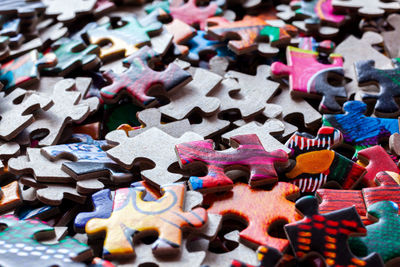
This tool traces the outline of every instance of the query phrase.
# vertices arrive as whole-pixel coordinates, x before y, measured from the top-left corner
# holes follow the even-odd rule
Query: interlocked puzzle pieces
[[[323,115],[323,125],[333,127],[339,130],[343,135],[344,142],[354,147],[355,151],[355,155],[362,149],[377,145],[381,139],[387,138],[394,133],[399,132],[398,119],[392,119],[369,117],[365,116],[364,114],[367,108],[365,103],[358,101],[348,101],[342,106],[346,114],[327,114]]]
[[[302,259],[310,253],[317,253],[324,259],[327,266],[345,266],[349,265],[360,266],[383,266],[382,260],[378,253],[373,253],[364,258],[358,258],[353,255],[346,243],[350,234],[355,233],[365,234],[366,230],[354,207],[345,208],[334,212],[324,214],[320,214],[318,210],[318,200],[312,196],[306,196],[296,201],[296,208],[301,214],[305,216],[303,220],[289,224],[284,226],[285,231],[296,257]]]
[[[137,163],[150,163],[153,168],[142,170],[141,173],[144,179],[148,181],[152,184],[160,187],[161,185],[173,183],[180,179],[182,175],[168,171],[170,166],[177,161],[176,155],[174,151],[174,146],[181,143],[200,140],[204,139],[201,136],[192,132],[187,132],[179,138],[175,138],[169,135],[157,128],[152,128],[143,133],[131,138],[127,136],[123,130],[112,131],[105,136],[108,143],[116,146],[106,151],[108,156],[125,168],[130,169]]]
[[[343,77],[343,60],[341,56],[336,54],[330,54],[331,64],[323,64],[317,61],[318,53],[289,46],[286,51],[287,66],[280,62],[274,62],[271,66],[272,73],[277,76],[290,76],[289,84],[292,94],[299,94],[309,96],[323,96],[319,108],[321,110],[336,112],[342,111],[340,105],[337,103],[336,98],[346,98],[347,94],[345,88],[341,86],[333,86],[328,83],[328,78],[330,74],[335,74]]]
[[[21,220],[11,215],[0,216],[0,224],[7,226],[0,233],[0,265],[5,266],[30,266],[34,267],[53,266],[70,266],[81,267],[86,265],[75,261],[81,261],[89,259],[92,255],[90,248],[86,245],[70,237],[66,237],[57,244],[48,245],[36,241],[41,237],[49,237],[54,236],[54,228],[47,225],[36,219]]]
[[[157,255],[173,254],[179,253],[180,249],[183,228],[187,227],[198,228],[202,227],[207,221],[207,212],[202,208],[198,208],[194,209],[189,212],[183,212],[182,208],[185,194],[185,184],[178,184],[164,185],[162,188],[164,195],[156,201],[143,201],[142,198],[145,189],[140,187],[118,189],[115,196],[112,213],[110,217],[106,219],[92,219],[87,222],[85,229],[89,236],[95,236],[106,231],[106,237],[104,243],[103,253],[104,257],[134,256],[134,252],[131,241],[137,234],[150,233],[155,231],[159,233],[157,241],[153,243],[153,253]]]
[[[90,178],[96,178],[102,176],[110,176],[111,180],[116,183],[120,183],[130,181],[132,177],[132,174],[121,167],[115,162],[107,156],[106,152],[101,148],[107,145],[106,140],[93,140],[89,135],[81,134],[74,134],[71,138],[79,141],[80,142],[50,146],[45,146],[41,151],[53,161],[62,158],[74,160],[71,162],[63,162],[62,170],[77,180],[82,180]]]
[[[296,133],[288,140],[286,144],[292,151],[291,157],[296,160],[296,165],[286,175],[290,182],[298,186],[302,192],[314,192],[326,183],[335,182],[340,185],[345,189],[349,189],[355,186],[360,178],[365,172],[365,168],[357,164],[329,148],[341,144],[343,137],[340,131],[331,127],[321,127],[318,132],[316,138],[306,133]]]
[[[145,46],[124,60],[125,64],[129,66],[127,70],[121,74],[116,74],[111,70],[104,73],[104,77],[112,82],[112,84],[102,88],[101,91],[101,96],[105,101],[114,103],[118,101],[124,89],[134,100],[134,101],[143,106],[148,104],[154,100],[155,98],[146,94],[150,89],[156,85],[162,85],[165,90],[169,91],[179,86],[182,86],[191,80],[191,75],[187,72],[181,69],[177,64],[173,63],[169,64],[167,68],[163,71],[158,72],[151,69],[148,61],[154,59],[156,53],[149,47]]]
[[[268,230],[274,223],[280,220],[284,220],[290,223],[299,220],[300,217],[296,214],[293,203],[288,199],[295,199],[299,193],[299,189],[294,185],[282,182],[278,182],[271,190],[254,189],[243,183],[235,183],[232,190],[223,194],[210,194],[205,197],[205,202],[211,204],[208,210],[209,213],[232,217],[246,221],[248,225],[240,234],[241,241],[253,246],[265,245],[276,249],[282,251],[289,245],[288,241],[284,239],[271,236]],[[259,206],[260,201],[264,204]]]
[[[162,29],[162,24],[156,20],[147,25],[143,25],[133,16],[124,16],[119,20],[106,23],[99,25],[94,28],[87,31],[89,41],[93,44],[100,45],[106,41],[111,42],[111,45],[105,46],[100,48],[100,57],[103,61],[117,57],[122,54],[126,57],[131,55],[138,50],[139,47],[150,44],[150,39],[149,35],[153,35]],[[117,27],[120,22],[123,26]]]
[[[176,150],[177,154],[180,159],[179,163],[182,168],[186,165],[195,162],[201,162],[206,164],[208,171],[206,176],[201,177],[191,176],[189,180],[189,185],[192,190],[198,190],[204,192],[211,192],[229,190],[233,185],[233,181],[224,173],[227,167],[234,169],[238,166],[242,169],[247,167],[250,171],[249,185],[253,187],[266,184],[277,182],[277,175],[274,164],[279,164],[283,165],[287,163],[288,155],[282,150],[276,150],[268,153],[261,144],[258,137],[253,134],[251,135],[242,135],[231,137],[230,142],[232,148],[224,151],[216,151],[213,147],[213,140],[198,141],[176,145]]]
[[[84,70],[92,69],[97,67],[101,63],[98,57],[99,53],[99,47],[96,45],[92,45],[86,46],[82,41],[78,40],[70,39],[66,38],[62,38],[53,44],[52,48],[57,58],[58,62],[56,66],[43,70],[46,72],[59,75],[64,76],[76,68],[80,67]]]
[[[4,85],[3,90],[8,91],[16,87],[22,87],[37,82],[39,78],[39,69],[54,66],[57,62],[56,55],[52,53],[46,53],[43,57],[39,58],[39,53],[35,50],[33,50],[28,53],[4,63],[0,68],[0,80]]]
[[[353,237],[349,239],[349,244],[352,251],[358,256],[362,257],[374,252],[379,253],[385,263],[400,256],[399,246],[400,230],[399,232],[400,220],[398,213],[398,205],[391,201],[382,201],[373,204],[368,207],[368,215],[378,220],[378,221],[370,225],[366,226],[367,232],[367,236],[359,237]]]
[[[370,60],[360,61],[355,63],[355,68],[359,84],[359,85],[371,83],[375,84],[380,88],[380,93],[375,95],[371,94],[365,94],[362,96],[363,100],[376,99],[375,110],[375,114],[380,116],[389,117],[397,117],[400,113],[400,108],[396,102],[394,98],[400,96],[400,85],[399,81],[400,75],[400,64],[399,59],[392,59],[395,67],[394,69],[376,69],[374,66],[374,60]]]
[[[258,50],[262,53],[268,53],[268,51],[264,51],[260,48],[259,43],[260,42],[268,40],[271,46],[275,46],[289,44],[291,37],[290,33],[294,32],[295,28],[289,24],[282,28],[272,26],[265,21],[257,17],[245,16],[242,20],[231,22],[224,18],[218,17],[211,18],[207,20],[209,26],[207,32],[221,40],[229,39],[228,46],[235,54],[239,55]],[[237,38],[238,36],[240,40],[231,40]]]

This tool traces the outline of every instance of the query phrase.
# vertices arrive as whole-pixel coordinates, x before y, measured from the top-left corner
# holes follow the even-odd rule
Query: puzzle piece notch
[[[71,266],[83,266],[84,264],[78,262],[87,260],[92,257],[92,251],[88,246],[72,238],[68,237],[63,238],[59,243],[50,245],[39,242],[40,239],[47,239],[55,235],[53,228],[36,219],[20,220],[12,215],[0,216],[0,224],[7,226],[1,232],[0,242],[1,240],[2,255],[0,261],[1,265],[6,266],[29,265],[33,267],[46,266],[58,266],[62,267]],[[21,250],[20,243],[24,244],[24,248],[29,247],[31,250]]]
[[[224,151],[215,151],[213,147],[213,140],[198,141],[176,145],[175,148],[182,169],[190,163],[199,162],[206,164],[208,170],[207,175],[202,177],[192,176],[189,179],[189,187],[193,190],[198,190],[204,192],[212,192],[228,190],[233,187],[233,182],[225,173],[225,168],[241,169],[248,168],[250,172],[249,185],[253,187],[273,183],[277,181],[277,174],[275,168],[275,164],[280,165],[286,165],[288,157],[286,152],[282,150],[277,150],[270,152],[265,151],[265,150],[256,134],[234,136],[230,138],[230,144],[232,148]]]
[[[329,58],[333,61],[329,64],[323,64],[317,61],[318,53],[316,52],[304,50],[290,46],[288,46],[286,52],[287,65],[280,62],[276,62],[272,63],[271,68],[272,74],[278,77],[281,76],[289,76],[289,86],[292,94],[295,94],[312,97],[320,96],[323,97],[319,106],[320,111],[341,112],[341,107],[337,102],[336,98],[347,98],[346,89],[342,86],[334,86],[328,83],[329,76],[333,74],[343,77],[343,59],[340,55],[334,54],[330,54]]]
[[[145,190],[143,187],[117,189],[113,206],[113,211],[110,217],[106,219],[100,219],[94,218],[88,221],[85,228],[86,232],[89,236],[95,236],[102,232],[107,231],[106,238],[104,242],[103,256],[108,257],[129,256],[133,256],[134,252],[131,241],[131,237],[140,233],[155,231],[160,232],[157,241],[153,243],[152,248],[155,255],[168,255],[179,253],[180,249],[182,234],[182,229],[190,226],[192,228],[201,228],[207,221],[207,212],[202,208],[196,208],[189,212],[183,212],[182,208],[185,194],[185,188],[184,184],[172,184],[161,187],[164,194],[159,200],[147,202],[142,200],[142,196]]]
[[[369,60],[359,61],[354,64],[359,85],[372,83],[377,85],[380,91],[379,94],[363,94],[362,99],[366,101],[373,99],[376,100],[374,111],[375,115],[382,117],[397,117],[400,113],[400,108],[395,101],[395,97],[400,97],[400,86],[398,82],[400,67],[400,62],[396,59],[392,59],[394,65],[394,69],[378,69],[374,67],[374,60]]]
[[[124,60],[124,64],[128,65],[129,67],[126,71],[121,74],[117,74],[112,71],[106,71],[103,75],[106,79],[111,81],[111,84],[101,89],[101,93],[102,99],[106,102],[114,103],[119,100],[124,90],[129,94],[136,103],[142,106],[146,106],[156,99],[155,98],[146,94],[150,89],[156,85],[161,86],[167,91],[180,87],[191,81],[191,75],[187,72],[181,69],[177,64],[171,63],[165,70],[160,72],[152,70],[149,66],[149,60],[153,60],[158,55],[150,48],[145,46]]]
[[[378,253],[373,253],[364,258],[358,258],[353,255],[346,243],[350,235],[355,233],[362,234],[366,234],[366,229],[361,220],[354,206],[329,213],[320,214],[318,208],[318,202],[316,198],[312,196],[306,196],[296,201],[296,209],[305,217],[301,220],[284,226],[285,231],[296,257],[301,259],[313,252],[319,254],[324,260],[327,266],[346,265],[357,264],[365,266],[384,266],[381,258]]]
[[[207,211],[212,214],[217,214],[228,217],[246,221],[248,225],[245,229],[240,232],[241,242],[251,246],[256,246],[265,245],[276,249],[282,251],[288,246],[289,242],[284,239],[270,236],[268,230],[274,222],[281,220],[291,223],[296,221],[301,218],[296,214],[294,207],[294,203],[290,201],[296,198],[299,194],[299,189],[294,185],[283,182],[279,182],[270,190],[258,189],[254,189],[243,183],[235,183],[232,190],[223,194],[207,194],[203,203],[211,204]],[[264,205],[257,205],[258,201],[263,201]],[[270,202],[269,199],[274,201]]]

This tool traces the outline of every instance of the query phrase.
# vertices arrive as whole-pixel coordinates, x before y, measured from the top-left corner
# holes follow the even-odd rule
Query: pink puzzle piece
[[[205,30],[204,29],[206,25],[206,20],[210,17],[212,17],[216,15],[218,8],[217,4],[211,2],[207,7],[198,7],[196,4],[196,0],[190,0],[183,5],[177,7],[173,6],[170,7],[170,13],[174,19],[178,19],[192,26],[198,24],[201,30]]]
[[[270,152],[265,151],[256,134],[250,135],[242,135],[231,137],[230,141],[232,148],[224,151],[215,151],[213,147],[213,140],[197,141],[176,145],[176,150],[177,154],[180,159],[179,163],[182,167],[196,161],[206,163],[208,170],[208,175],[201,177],[191,176],[189,180],[189,185],[192,190],[197,190],[205,192],[212,192],[230,189],[233,185],[232,180],[225,174],[225,170],[229,167],[239,167],[239,169],[250,169],[250,175],[249,182],[250,186],[256,186],[276,182],[278,177],[273,164],[286,164],[288,161],[288,156],[286,152],[282,150],[277,150]]]
[[[328,76],[334,73],[342,77],[344,76],[343,67],[343,58],[337,54],[330,54],[331,64],[323,64],[318,61],[318,52],[305,50],[289,46],[286,55],[288,65],[278,62],[272,63],[271,68],[272,74],[276,76],[289,76],[289,85],[292,93],[307,95],[311,96],[319,95],[323,97],[320,106],[320,110],[335,112],[341,112],[341,107],[337,102],[335,97],[346,98],[347,95],[344,86],[333,86],[328,83]]]

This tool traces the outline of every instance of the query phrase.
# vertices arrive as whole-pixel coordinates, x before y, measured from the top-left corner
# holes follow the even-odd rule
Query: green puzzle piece
[[[62,76],[64,76],[73,70],[81,66],[85,70],[92,69],[98,66],[100,62],[98,57],[99,51],[99,47],[96,45],[92,45],[86,46],[82,41],[65,38],[63,38],[54,43],[53,47],[52,47],[57,58],[57,65],[51,68],[44,69],[45,72]]]
[[[48,245],[38,242],[37,239],[54,236],[54,228],[47,225],[36,219],[24,220],[20,220],[16,217],[11,215],[0,216],[0,225],[4,225],[8,227],[0,232],[0,266],[7,267],[19,266],[40,267],[45,267],[56,266],[60,267],[75,266],[73,267],[87,266],[84,264],[72,260],[88,260],[92,255],[92,251],[88,246],[72,238],[67,237],[55,244]]]
[[[349,245],[354,254],[358,256],[365,256],[373,252],[379,253],[385,263],[392,259],[400,256],[400,218],[398,214],[398,208],[397,204],[391,201],[383,201],[372,204],[368,208],[368,214],[378,219],[379,221],[373,224],[366,226],[367,232],[367,236],[357,237],[353,237],[349,239]]]

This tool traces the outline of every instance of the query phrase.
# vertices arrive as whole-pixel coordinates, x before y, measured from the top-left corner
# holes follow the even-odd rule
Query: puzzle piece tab
[[[176,145],[176,150],[177,154],[180,159],[179,163],[182,168],[186,165],[195,162],[201,162],[206,164],[208,171],[206,176],[201,177],[191,176],[189,180],[189,185],[192,190],[198,190],[204,192],[211,192],[228,190],[233,187],[233,182],[225,173],[226,168],[230,167],[233,169],[238,166],[242,168],[249,168],[250,172],[249,185],[253,187],[261,185],[273,183],[277,181],[277,175],[274,164],[286,165],[288,156],[283,150],[276,150],[268,153],[261,144],[258,137],[253,134],[251,135],[244,135],[234,136],[230,138],[230,143],[233,148],[223,151],[216,151],[213,147],[213,140],[198,141]]]
[[[347,96],[345,88],[341,86],[333,86],[328,83],[328,75],[335,74],[343,77],[343,58],[337,54],[330,54],[330,58],[333,62],[329,64],[323,64],[317,61],[318,53],[289,46],[286,51],[287,66],[280,62],[276,62],[272,63],[271,68],[272,74],[279,76],[289,76],[289,86],[293,94],[299,94],[307,96],[321,96],[322,98],[319,108],[321,110],[336,112],[341,111],[341,107],[337,102],[336,98],[346,98]]]

